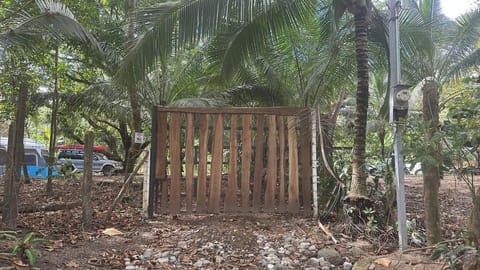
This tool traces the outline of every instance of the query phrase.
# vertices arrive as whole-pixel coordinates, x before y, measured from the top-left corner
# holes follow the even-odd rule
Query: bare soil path
[[[319,227],[318,221],[312,218],[265,214],[247,215],[194,215],[160,216],[152,220],[143,219],[141,208],[142,187],[140,183],[133,185],[112,215],[111,221],[104,221],[104,215],[120,189],[121,176],[113,177],[104,182],[105,178],[97,176],[98,181],[94,188],[95,219],[92,230],[84,230],[80,224],[81,210],[80,206],[56,211],[38,211],[19,214],[19,228],[22,232],[33,231],[39,236],[49,240],[51,244],[39,248],[42,254],[34,266],[40,269],[268,269],[282,265],[284,269],[343,269],[345,264],[353,264],[356,269],[441,269],[445,262],[432,262],[425,249],[410,250],[403,254],[392,252],[395,248],[395,241],[387,240],[384,250],[379,250],[377,243],[370,243],[361,238],[357,239],[345,233],[345,226],[340,219],[325,220],[321,221],[335,237],[336,242]],[[441,199],[442,219],[445,239],[451,238],[466,227],[471,203],[467,186],[451,176],[446,176],[441,185]],[[81,202],[81,185],[79,180],[70,179],[64,180],[55,180],[55,193],[53,197],[44,196],[45,181],[36,180],[22,189],[20,201],[24,207]],[[423,230],[423,202],[421,177],[407,176],[406,181],[407,207],[408,220],[416,219],[418,232]],[[328,257],[327,263],[320,259],[328,256],[323,253],[326,249],[336,251],[340,259]],[[117,235],[105,233],[107,228],[114,228],[121,233]],[[13,243],[5,242],[1,245],[4,251]],[[1,265],[12,266],[12,261],[6,261]]]

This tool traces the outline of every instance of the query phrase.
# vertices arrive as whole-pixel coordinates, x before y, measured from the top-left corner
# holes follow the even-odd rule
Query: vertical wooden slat
[[[180,209],[180,193],[182,175],[181,174],[181,159],[180,140],[181,118],[181,113],[171,113],[170,132],[170,160],[171,172],[170,195],[170,201],[169,205],[170,213],[174,214],[179,213]]]
[[[289,172],[288,195],[288,212],[297,212],[299,208],[299,196],[298,173],[298,154],[297,145],[296,122],[296,117],[292,116],[287,116],[288,138],[288,146],[289,160],[288,158],[289,166]]]
[[[241,172],[241,202],[242,210],[244,211],[248,210],[249,206],[250,180],[250,167],[252,151],[252,133],[251,129],[252,121],[252,115],[242,115],[243,118],[242,123],[242,149]]]
[[[255,210],[260,209],[261,202],[261,198],[263,179],[263,171],[264,167],[263,162],[264,134],[264,115],[257,115],[257,130],[255,140],[255,157],[254,164],[253,195],[253,207]]]
[[[156,110],[155,106],[152,111],[152,126],[151,130],[152,138],[150,156],[149,188],[148,195],[148,205],[147,210],[148,218],[153,218],[154,213],[156,208],[156,204],[155,204],[157,196],[158,189],[158,185],[159,181],[156,177],[156,166],[157,166],[156,162],[158,154],[157,150],[158,142],[157,133],[158,135],[158,117],[159,113]]]
[[[186,209],[187,213],[191,213],[192,209],[193,184],[194,158],[194,134],[195,130],[194,121],[194,113],[188,113],[186,119],[186,131],[185,154],[186,164],[185,168],[186,180]]]
[[[286,211],[286,201],[285,194],[286,190],[285,167],[285,130],[284,117],[280,115],[277,119],[278,121],[279,141],[278,146],[279,144],[279,205],[278,207],[280,212]]]
[[[157,140],[157,147],[156,149],[157,153],[157,157],[155,161],[156,165],[155,164],[156,169],[155,176],[158,182],[160,182],[161,188],[160,207],[160,211],[163,213],[167,212],[168,202],[168,192],[167,169],[167,112],[160,112],[158,116]]]
[[[223,151],[223,136],[224,126],[223,120],[224,118],[222,114],[217,114],[216,116],[214,128],[213,133],[213,144],[212,157],[211,176],[210,185],[209,206],[209,210],[214,213],[218,213],[220,209],[221,186],[222,180]]]
[[[199,142],[199,159],[198,172],[197,195],[197,209],[196,207],[197,212],[204,212],[206,209],[206,192],[207,170],[207,162],[208,140],[208,114],[200,114],[200,122],[199,133],[200,137]]]
[[[265,195],[265,211],[271,211],[274,209],[275,197],[275,192],[277,177],[277,152],[276,129],[276,120],[275,115],[269,115],[268,118],[268,136],[267,171],[267,179]]]
[[[237,208],[237,191],[238,187],[237,180],[237,138],[238,118],[236,114],[231,115],[230,133],[229,166],[229,173],[228,178],[227,191],[225,205],[225,211],[231,211]]]
[[[310,112],[306,111],[305,113],[302,113],[300,121],[300,135],[301,139],[300,146],[301,173],[302,195],[302,199],[303,207],[305,214],[310,214],[312,210],[312,187],[311,154],[311,140],[312,136],[311,129],[311,121]]]

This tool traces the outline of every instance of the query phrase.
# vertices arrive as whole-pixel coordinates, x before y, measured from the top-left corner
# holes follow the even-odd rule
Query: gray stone
[[[158,259],[157,257],[157,262],[161,264],[163,263],[167,263],[169,262],[169,258],[167,257],[159,257]]]
[[[148,240],[154,240],[156,237],[155,233],[151,232],[144,232],[140,234],[140,237],[145,239]]]
[[[350,253],[355,257],[359,257],[363,256],[366,252],[367,251],[360,249],[362,248],[357,247],[353,247],[350,249]]]
[[[298,247],[300,249],[309,249],[307,248],[311,245],[310,242],[301,242]]]
[[[321,270],[330,270],[331,269],[330,266],[323,266],[322,265]]]
[[[351,270],[353,266],[352,263],[348,262],[344,262],[343,265],[343,270]]]
[[[199,268],[203,267],[204,263],[203,265],[203,260],[201,259],[195,263],[194,264],[193,266]]]
[[[273,264],[267,264],[267,269],[274,269],[275,267],[275,265]]]
[[[209,260],[204,259],[200,259],[192,266],[199,268],[200,268],[211,263]]]
[[[162,251],[164,252],[160,252],[156,254],[157,259],[158,258],[169,257],[171,253],[169,252],[171,251]]]
[[[365,240],[358,240],[349,244],[352,248],[357,248],[362,251],[363,251],[363,254],[369,252],[367,251],[371,251],[374,249],[372,244]]]
[[[180,241],[177,243],[177,247],[183,249],[189,248],[188,247],[188,243],[185,241]]]
[[[138,268],[136,266],[130,265],[128,266],[127,267],[126,265],[125,270],[135,270]]]
[[[280,260],[278,256],[274,254],[270,254],[266,256],[265,259],[266,259],[268,263],[272,263],[275,264],[280,262]]]
[[[319,260],[320,267],[323,269],[325,267],[327,267],[329,270],[331,266],[331,263],[323,258],[324,257],[320,257]]]
[[[149,248],[150,249],[146,249],[143,254],[143,258],[145,259],[149,259],[153,254],[153,250]]]
[[[170,256],[169,259],[170,262],[175,262],[177,260],[176,256]]]
[[[307,266],[316,267],[320,266],[320,260],[317,258],[312,257],[312,258],[309,259],[306,263]]]
[[[308,247],[308,250],[311,251],[315,251],[317,249],[315,245],[312,245]]]
[[[293,264],[293,261],[288,257],[283,257],[281,260],[281,265],[285,266],[289,266]]]
[[[317,257],[322,257],[327,261],[336,266],[340,265],[343,263],[343,259],[341,256],[335,249],[331,248],[323,248],[317,252]]]
[[[320,267],[324,268],[322,267],[327,267],[329,269],[331,267],[331,263],[327,261],[320,261]]]

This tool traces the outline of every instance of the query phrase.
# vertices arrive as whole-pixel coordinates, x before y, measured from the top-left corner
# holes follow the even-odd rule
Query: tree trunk
[[[53,175],[53,167],[55,163],[55,146],[56,142],[57,124],[58,100],[58,46],[55,51],[55,67],[56,69],[54,75],[54,90],[52,100],[52,107],[50,129],[49,151],[48,166],[48,175],[46,187],[46,192],[47,196],[51,196],[53,192],[53,181],[52,183]]]
[[[131,109],[132,111],[132,124],[131,122],[132,132],[131,137],[135,136],[135,132],[142,132],[141,106],[139,102],[135,84],[127,85]],[[126,158],[126,162],[125,171],[128,173],[133,171],[136,159],[137,159],[140,153],[140,144],[132,143],[129,148],[128,152],[128,156]],[[129,21],[127,37],[129,41],[133,41],[135,37],[135,22],[136,4],[136,0],[129,0],[129,12],[128,10]]]
[[[439,85],[434,81],[428,80],[423,87],[423,117],[425,129],[425,145],[427,145],[426,153],[430,160],[422,162],[424,193],[425,220],[427,236],[427,241],[430,245],[438,243],[441,239],[441,234],[439,200],[440,170],[442,161],[440,143],[431,140],[438,130],[439,122],[438,91]],[[433,158],[434,162],[431,161]]]
[[[17,193],[16,193],[18,182],[18,175],[16,175],[15,170],[16,165],[14,161],[15,161],[14,147],[15,143],[15,121],[9,126],[8,137],[7,166],[5,176],[4,199],[4,203],[2,213],[2,220],[6,227],[12,229],[16,229],[16,220],[18,213],[18,208]]]
[[[18,195],[20,187],[21,163],[23,163],[24,143],[24,131],[27,108],[28,90],[29,84],[25,81],[21,81],[17,100],[15,120],[14,124],[10,126],[9,131],[8,154],[9,152],[8,166],[6,176],[4,207],[2,217],[3,222],[7,227],[12,229],[16,228],[16,221],[18,213]]]
[[[367,38],[368,32],[367,6],[357,6],[354,13],[355,25],[355,41],[357,68],[357,80],[356,107],[354,123],[354,140],[353,149],[352,172],[351,186],[348,194],[346,200],[351,202],[368,200],[367,193],[367,186],[366,182],[367,176],[364,166],[366,157],[365,156],[366,133],[367,117],[369,94],[368,88],[369,84],[368,65],[368,42]]]
[[[93,132],[90,131],[85,134],[84,157],[83,185],[82,188],[82,224],[85,228],[89,229],[90,228],[93,216],[93,209],[91,195],[92,186],[93,166],[93,145],[94,137]]]
[[[475,193],[475,195],[473,199],[473,208],[471,213],[470,222],[470,230],[472,231],[474,238],[474,246],[478,246],[480,243],[480,186]]]

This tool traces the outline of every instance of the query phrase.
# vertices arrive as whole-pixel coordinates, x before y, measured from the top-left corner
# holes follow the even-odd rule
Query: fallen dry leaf
[[[385,267],[389,267],[391,263],[391,260],[387,258],[380,258],[374,261],[374,262],[379,265],[381,265]]]
[[[108,228],[104,230],[103,229],[102,233],[110,236],[119,235],[120,235],[124,234],[120,231],[114,228]]]
[[[68,261],[70,262],[66,262],[65,265],[65,266],[75,268],[77,268],[81,265],[77,262],[73,261]]]

